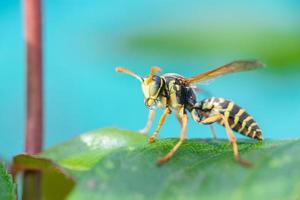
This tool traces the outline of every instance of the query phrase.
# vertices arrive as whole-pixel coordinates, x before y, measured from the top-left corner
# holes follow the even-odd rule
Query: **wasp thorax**
[[[153,76],[146,77],[142,82],[142,89],[145,99],[145,105],[148,107],[152,107],[156,102],[160,93],[163,83],[160,77],[158,76],[153,75]]]

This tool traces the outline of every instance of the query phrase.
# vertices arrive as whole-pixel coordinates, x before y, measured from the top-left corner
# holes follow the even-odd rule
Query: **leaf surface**
[[[41,156],[46,157],[53,160],[61,166],[68,170],[72,172],[79,172],[88,170],[96,164],[100,160],[105,156],[111,152],[117,149],[122,148],[132,149],[136,147],[140,144],[146,142],[145,136],[137,134],[133,132],[122,130],[110,128],[105,128],[92,131],[85,133],[69,141],[59,145],[54,146],[41,154]]]
[[[168,163],[161,167],[155,166],[155,161],[166,153],[176,142],[176,140],[162,140],[152,144],[147,144],[132,151],[125,150],[114,153],[108,156],[100,162],[81,179],[69,198],[70,199],[96,199],[100,197],[104,199],[144,199],[222,199],[262,199],[300,199],[300,171],[298,167],[300,163],[300,158],[295,156],[300,150],[300,144],[299,140],[295,141],[275,142],[267,142],[262,145],[254,143],[250,141],[241,142],[239,146],[243,157],[255,165],[250,169],[242,167],[233,161],[231,148],[226,141],[200,140],[188,140]]]
[[[179,139],[159,139],[153,143],[148,143],[147,137],[133,132],[116,129],[100,129],[82,135],[68,142],[45,151],[42,155],[52,159],[73,175],[76,180],[76,185],[67,198],[73,200],[87,199],[91,200],[96,199],[213,199],[231,199],[235,200],[244,199],[270,199],[274,200],[289,199],[300,199],[300,159],[298,155],[300,151],[300,140],[266,141],[262,144],[251,140],[242,140],[238,142],[242,158],[251,161],[254,166],[250,168],[243,168],[233,160],[232,149],[227,140],[199,139],[192,139],[186,140],[179,150],[169,162],[160,167],[155,164],[156,160],[167,153],[176,143]]]
[[[5,167],[2,162],[1,164],[0,162],[0,199],[3,200],[15,200],[16,198],[15,189],[15,185],[13,182],[11,175],[7,172]]]

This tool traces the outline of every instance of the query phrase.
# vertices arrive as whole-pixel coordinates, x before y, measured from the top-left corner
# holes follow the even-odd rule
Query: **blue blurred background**
[[[144,126],[148,115],[144,104],[139,82],[128,76],[115,73],[114,68],[120,65],[125,66],[139,74],[147,75],[151,65],[160,66],[164,72],[175,72],[188,77],[237,59],[257,58],[266,63],[268,67],[262,70],[224,76],[203,87],[214,96],[231,99],[248,110],[260,124],[265,138],[280,139],[299,137],[300,133],[299,121],[300,117],[300,6],[299,1],[264,1],[256,0],[247,2],[241,1],[159,1],[143,1],[139,0],[125,1],[45,0],[44,5],[44,43],[45,119],[45,147],[62,142],[87,131],[101,127],[118,127],[137,131]],[[8,159],[15,154],[22,152],[23,148],[25,120],[25,59],[22,2],[14,0],[6,1],[1,0],[0,5],[0,118],[0,158]],[[162,128],[160,137],[177,137],[179,133],[179,126],[173,115]],[[209,127],[199,125],[190,120],[187,137],[210,137]],[[217,131],[219,137],[226,137],[224,130],[218,126]],[[161,111],[156,116],[157,123]],[[199,99],[204,98],[200,93]]]

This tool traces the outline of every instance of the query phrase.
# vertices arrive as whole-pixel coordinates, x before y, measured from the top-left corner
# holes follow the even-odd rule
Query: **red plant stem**
[[[27,110],[26,133],[25,152],[29,154],[36,154],[42,151],[43,138],[43,99],[42,90],[43,86],[42,79],[42,19],[41,0],[24,0],[25,16],[25,39],[26,43],[27,63]]]

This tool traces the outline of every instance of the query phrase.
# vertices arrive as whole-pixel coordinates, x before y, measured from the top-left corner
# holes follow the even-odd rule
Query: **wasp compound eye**
[[[152,96],[157,96],[162,86],[161,82],[162,84],[161,78],[157,76],[153,76],[152,81],[149,86],[149,95]]]

